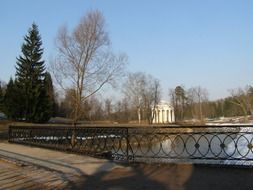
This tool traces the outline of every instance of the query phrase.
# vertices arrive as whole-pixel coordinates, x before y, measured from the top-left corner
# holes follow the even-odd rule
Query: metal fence
[[[70,151],[98,157],[104,157],[109,159],[126,161],[131,162],[186,162],[212,164],[226,164],[253,165],[253,126],[205,126],[161,127],[157,126],[133,127],[86,127],[75,127],[77,128],[66,127],[22,126],[9,126],[9,142],[18,143],[50,148],[66,151]]]

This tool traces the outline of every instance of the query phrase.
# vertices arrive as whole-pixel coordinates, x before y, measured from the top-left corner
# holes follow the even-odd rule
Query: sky
[[[98,10],[102,12],[106,21],[106,28],[109,34],[114,52],[119,53],[125,52],[128,56],[129,62],[127,69],[131,72],[144,72],[152,75],[161,81],[163,92],[163,99],[168,99],[168,89],[174,88],[179,85],[189,88],[199,86],[207,89],[209,93],[209,99],[214,100],[228,96],[231,89],[253,84],[253,0],[124,0],[45,0],[41,1],[27,0],[0,0],[0,79],[8,82],[9,78],[15,76],[15,69],[16,59],[21,53],[21,46],[29,28],[33,22],[37,23],[42,38],[44,53],[43,57],[47,65],[51,56],[55,56],[55,38],[60,27],[66,24],[71,30],[77,25],[81,17],[91,10]]]

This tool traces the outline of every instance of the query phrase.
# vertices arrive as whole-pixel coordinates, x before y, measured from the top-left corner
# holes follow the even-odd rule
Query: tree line
[[[253,112],[253,87],[248,85],[244,88],[238,88],[230,90],[230,96],[225,98],[214,101],[209,101],[208,96],[208,92],[206,89],[199,86],[187,89],[182,86],[178,86],[174,89],[169,89],[169,94],[170,98],[175,110],[176,121],[182,121],[192,119],[196,119],[203,122],[207,118],[212,119],[214,118],[225,117],[244,116],[245,118],[249,115],[252,116]]]
[[[108,97],[104,99],[98,96],[93,96],[86,100],[82,106],[83,113],[80,117],[82,120],[91,121],[116,122],[119,123],[152,123],[153,118],[152,113],[153,106],[157,105],[161,99],[161,88],[159,80],[152,76],[141,72],[134,73],[129,73],[121,86],[122,94],[120,99],[116,100],[114,98]],[[253,87],[247,86],[244,88],[239,88],[230,90],[230,96],[220,99],[211,102],[208,97],[208,90],[200,86],[192,87],[188,89],[182,86],[177,86],[173,89],[169,89],[168,95],[170,102],[173,106],[175,111],[176,122],[181,122],[191,120],[198,122],[205,122],[206,119],[213,119],[223,117],[245,116],[252,115],[253,101]],[[70,95],[66,95],[62,101],[60,110],[62,110],[63,116],[71,118],[70,114],[72,105],[71,107]]]

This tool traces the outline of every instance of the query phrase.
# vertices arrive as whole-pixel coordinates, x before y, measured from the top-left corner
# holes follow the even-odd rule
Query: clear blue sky
[[[243,87],[248,84],[253,84],[253,0],[247,0],[124,0],[45,0],[41,1],[29,0],[0,0],[0,7],[0,79],[7,82],[11,76],[15,76],[15,68],[16,58],[20,53],[20,48],[23,41],[23,37],[27,32],[33,21],[37,23],[42,37],[45,62],[49,59],[50,55],[54,55],[54,40],[60,26],[67,24],[71,29],[88,10],[97,9],[104,13],[114,52],[125,52],[129,58],[129,64],[128,69],[133,72],[142,71],[152,75],[161,81],[164,95],[168,93],[168,88],[174,88],[178,85],[183,85],[187,88],[200,85],[208,90],[210,99],[222,98],[229,95],[228,89]]]

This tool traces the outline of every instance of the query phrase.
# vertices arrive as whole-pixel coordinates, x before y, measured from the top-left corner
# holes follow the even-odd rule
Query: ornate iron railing
[[[241,126],[209,126],[159,127],[152,126],[138,127],[104,127],[100,126],[92,127],[78,127],[74,128],[68,127],[55,127],[33,126],[29,127],[25,126],[9,126],[9,142],[15,143],[19,143],[75,152],[88,155],[132,162],[183,162],[225,164],[253,165],[253,126]]]

